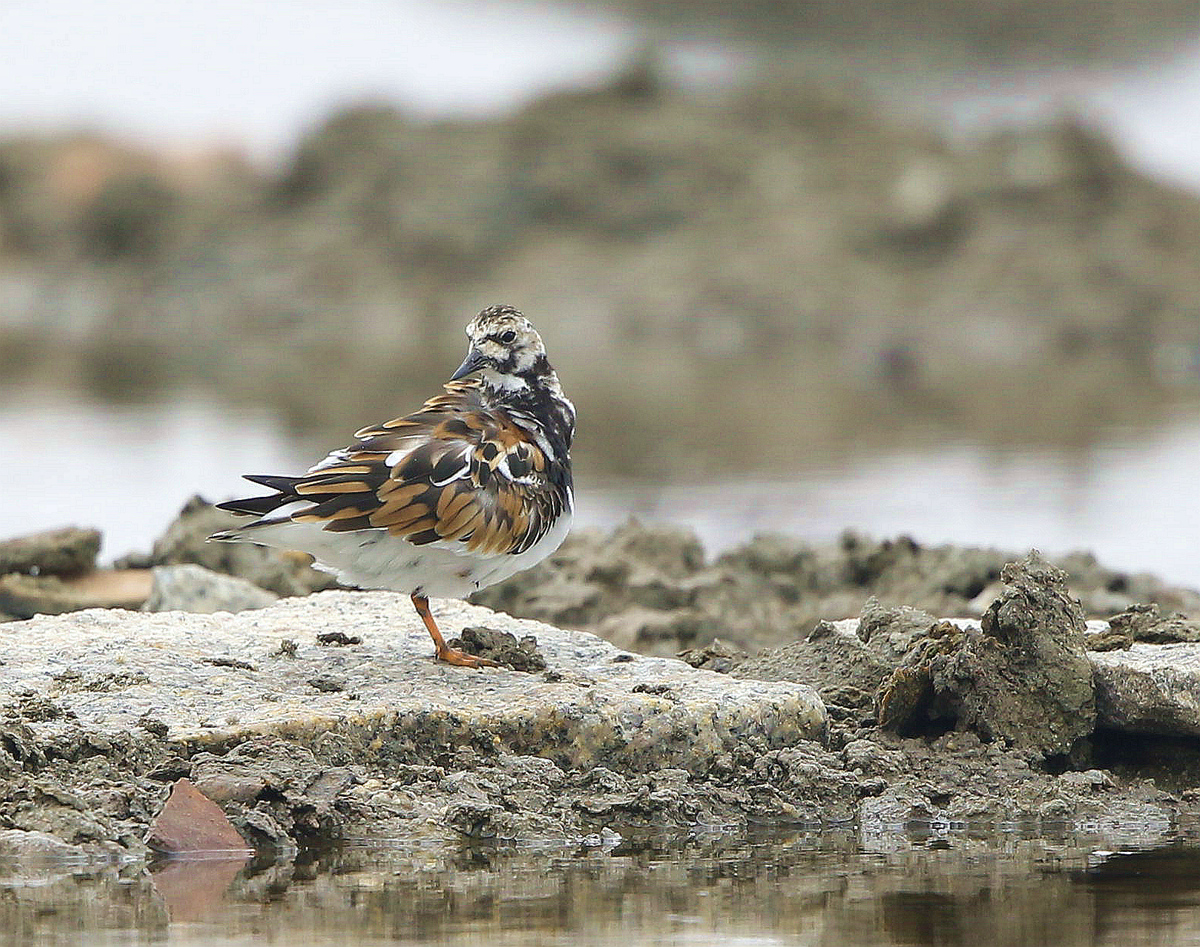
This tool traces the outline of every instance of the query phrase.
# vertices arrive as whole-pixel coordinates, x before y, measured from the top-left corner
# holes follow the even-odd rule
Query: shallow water
[[[1083,450],[1007,449],[934,439],[902,451],[845,456],[797,467],[790,479],[766,479],[761,471],[746,479],[695,484],[607,479],[583,465],[577,472],[577,525],[610,528],[631,513],[653,522],[675,522],[695,529],[711,550],[719,551],[763,531],[781,531],[813,541],[828,541],[848,527],[882,538],[905,533],[921,541],[988,545],[1019,552],[1034,546],[1049,554],[1088,549],[1110,567],[1153,572],[1183,585],[1200,586],[1200,503],[1195,498],[1195,471],[1200,468],[1200,422],[1193,413],[1146,434],[1113,429],[1099,445]],[[9,457],[42,458],[49,435],[58,453],[52,474],[38,462],[0,464],[0,537],[71,524],[99,526],[105,533],[104,558],[147,549],[193,493],[219,500],[243,489],[242,472],[300,472],[327,447],[290,439],[265,412],[237,411],[198,399],[134,406],[13,398],[0,408],[0,439]]]
[[[555,854],[501,854],[485,849],[465,849],[455,856],[353,849],[312,863],[243,869],[238,863],[176,863],[149,873],[138,867],[88,872],[0,869],[0,944],[339,945],[385,944],[702,945],[992,945],[1168,945],[1200,943],[1200,850],[1176,843],[1148,850],[1109,851],[1100,837],[1024,838],[1015,833],[987,838],[941,836],[861,838],[853,833],[795,834],[694,840],[667,854],[657,846]]]

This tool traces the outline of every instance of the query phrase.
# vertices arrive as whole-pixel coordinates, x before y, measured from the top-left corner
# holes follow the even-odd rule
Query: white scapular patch
[[[442,487],[456,480],[464,479],[470,475],[470,460],[471,446],[467,445],[457,454],[462,465],[449,476],[440,480],[431,479],[431,484],[436,487]]]

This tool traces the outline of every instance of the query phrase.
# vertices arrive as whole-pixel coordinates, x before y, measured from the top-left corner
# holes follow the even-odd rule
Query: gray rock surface
[[[278,600],[278,596],[244,579],[215,572],[195,564],[181,564],[170,566],[158,566],[151,569],[152,581],[150,595],[142,609],[149,612],[183,611],[197,613],[234,612],[265,607]]]
[[[496,668],[474,672],[433,662],[431,645],[406,597],[388,593],[330,592],[232,616],[90,611],[8,625],[0,632],[8,665],[0,687],[0,705],[19,700],[21,693],[54,694],[59,713],[33,725],[35,730],[84,725],[102,734],[135,730],[148,719],[166,726],[167,740],[193,750],[225,747],[254,737],[283,735],[304,746],[334,738],[370,754],[392,741],[429,745],[430,751],[478,742],[517,753],[535,753],[574,768],[604,764],[632,771],[671,766],[706,772],[718,756],[753,746],[765,751],[823,735],[826,724],[825,708],[813,690],[802,684],[743,681],[692,668],[678,660],[633,656],[592,635],[511,618],[459,602],[436,602],[435,613],[448,636],[465,624],[484,625],[522,636],[534,634],[549,669],[542,676]],[[335,628],[364,639],[362,645],[334,648],[316,644],[316,634]],[[63,676],[82,672],[89,678],[121,681],[122,687],[62,689]],[[284,639],[300,642],[292,651]],[[316,683],[336,679],[337,687]]]
[[[753,653],[805,639],[818,622],[858,617],[857,634],[884,660],[894,665],[940,614],[979,618],[1002,590],[999,578],[1004,563],[1021,557],[1013,552],[950,545],[926,546],[905,537],[878,541],[847,532],[836,543],[813,546],[791,537],[763,534],[709,561],[691,532],[630,520],[612,531],[576,530],[556,553],[536,566],[474,596],[476,602],[516,615],[593,632],[633,651],[668,655],[686,649],[700,652],[716,638],[735,650]],[[1074,554],[1053,561],[1069,574],[1068,593],[1081,599],[1087,616],[1106,619],[1138,602],[1157,603],[1163,614],[1179,612],[1200,615],[1200,593],[1168,586],[1151,576],[1122,573],[1104,568],[1088,555]]]
[[[95,529],[67,527],[14,538],[0,542],[0,575],[12,572],[31,573],[41,575],[78,575],[94,567],[101,543],[101,533]]]
[[[763,652],[732,669],[731,676],[744,679],[796,681],[814,686],[826,704],[844,708],[869,708],[875,692],[891,673],[892,666],[856,635],[857,622],[851,621],[819,622],[803,640]]]
[[[1097,725],[1122,732],[1175,736],[1200,736],[1200,643],[1152,644],[1135,643],[1129,649],[1090,654],[1095,673]]]

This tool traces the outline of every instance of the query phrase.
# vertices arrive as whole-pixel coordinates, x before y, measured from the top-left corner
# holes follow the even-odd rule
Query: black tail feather
[[[303,478],[272,475],[243,475],[243,479],[277,491],[280,493],[295,496],[294,487]]]
[[[215,504],[218,509],[245,515],[265,516],[282,506],[299,498],[294,489],[296,484],[303,478],[271,475],[244,475],[244,479],[276,491],[272,495],[244,498],[238,498]]]
[[[266,496],[234,499],[216,504],[216,508],[235,513],[247,515],[264,516],[290,501],[287,497],[279,493]]]

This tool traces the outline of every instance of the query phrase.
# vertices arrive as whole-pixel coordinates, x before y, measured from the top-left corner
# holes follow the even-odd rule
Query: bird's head
[[[530,322],[515,308],[508,306],[494,306],[484,310],[469,323],[466,329],[469,344],[468,355],[453,375],[451,381],[477,373],[487,387],[499,390],[515,390],[526,387],[532,378],[546,374],[550,371],[543,343],[539,335]]]

